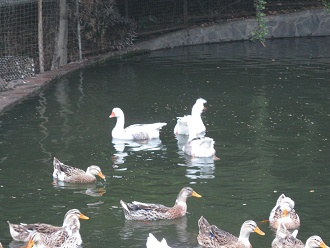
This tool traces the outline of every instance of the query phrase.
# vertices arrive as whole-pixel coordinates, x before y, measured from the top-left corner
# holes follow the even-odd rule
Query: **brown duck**
[[[121,200],[120,202],[123,208],[124,213],[126,220],[152,220],[169,219],[173,219],[185,216],[187,210],[187,206],[186,202],[187,198],[192,196],[200,198],[202,196],[195,192],[192,188],[188,187],[184,187],[179,193],[173,207],[167,207],[161,204],[143,203],[135,201],[131,203],[126,203]]]
[[[255,222],[251,220],[247,220],[242,224],[239,237],[237,237],[225,231],[218,228],[214,225],[210,225],[202,215],[198,222],[199,232],[197,239],[199,244],[206,248],[253,248],[249,240],[249,237],[252,232],[255,232],[260,235],[265,235],[264,231],[261,231]]]

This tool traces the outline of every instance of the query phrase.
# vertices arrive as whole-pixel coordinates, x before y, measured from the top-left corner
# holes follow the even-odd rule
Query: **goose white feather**
[[[177,135],[189,135],[189,129],[187,125],[187,122],[191,117],[194,122],[196,126],[196,132],[199,134],[204,134],[206,130],[205,126],[201,117],[203,110],[205,110],[204,104],[208,102],[204,99],[200,98],[196,100],[196,101],[192,108],[191,115],[187,115],[182,117],[177,117],[177,122],[174,128],[174,134]]]
[[[161,122],[149,124],[139,124],[131,125],[125,128],[124,129],[125,121],[124,112],[119,108],[114,108],[111,113],[109,117],[109,118],[113,118],[116,117],[117,121],[115,126],[112,131],[112,137],[116,139],[127,140],[148,140],[156,138],[159,138],[160,134],[160,129],[164,126],[168,124],[166,123],[161,123]]]
[[[186,154],[193,157],[212,157],[216,158],[215,155],[214,143],[215,143],[213,139],[208,137],[197,137],[197,127],[192,117],[187,118],[187,123],[189,130],[189,137],[187,142],[183,147],[182,149],[184,152]]]

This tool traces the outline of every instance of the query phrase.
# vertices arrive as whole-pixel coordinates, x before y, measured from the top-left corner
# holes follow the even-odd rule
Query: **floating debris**
[[[87,206],[97,206],[105,203],[102,201],[97,201],[99,202],[92,203],[88,203]]]

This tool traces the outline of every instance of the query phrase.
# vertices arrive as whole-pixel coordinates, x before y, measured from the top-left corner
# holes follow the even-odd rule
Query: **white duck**
[[[199,157],[212,157],[216,160],[220,159],[215,156],[216,152],[214,148],[214,143],[215,143],[213,139],[208,137],[197,137],[197,135],[195,123],[191,117],[190,116],[187,120],[187,124],[189,129],[189,137],[187,143],[183,146],[182,151],[183,149],[184,153],[192,157],[192,158]]]
[[[200,98],[196,100],[196,102],[192,108],[191,115],[189,115],[182,117],[177,117],[177,123],[174,128],[174,134],[177,135],[189,135],[189,129],[187,125],[188,118],[192,118],[196,126],[196,130],[197,134],[201,134],[203,135],[205,133],[206,129],[201,117],[203,110],[205,110],[204,104],[208,102],[207,101],[201,98]]]
[[[315,248],[319,247],[324,248],[328,248],[328,247],[324,242],[321,237],[315,235],[308,238],[305,244],[300,240],[296,238],[297,234],[298,234],[298,230],[294,230],[292,233],[288,231],[284,223],[281,223],[278,228],[277,230],[275,239],[272,242],[272,248]]]
[[[285,223],[284,224],[287,229],[295,229],[299,228],[300,224],[300,219],[294,208],[295,207],[295,203],[291,198],[286,196],[283,194],[281,194],[278,199],[275,206],[272,210],[270,214],[269,219],[270,227],[277,229],[281,223]]]
[[[117,121],[115,126],[112,131],[112,137],[116,139],[127,140],[148,140],[152,139],[159,138],[159,134],[160,130],[163,126],[167,125],[167,123],[161,123],[143,124],[139,124],[131,125],[125,128],[124,129],[125,119],[124,114],[122,110],[119,108],[114,108],[111,113],[109,117],[110,118],[116,117]]]
[[[43,223],[26,224],[20,223],[22,224],[13,224],[8,221],[10,232],[10,234],[14,240],[27,242],[31,237],[34,232],[39,233],[47,237],[53,236],[51,239],[56,239],[61,238],[62,234],[69,232],[70,235],[74,233],[76,242],[79,246],[82,242],[79,231],[80,229],[80,223],[79,219],[84,219],[86,220],[90,218],[83,214],[77,209],[71,209],[65,215],[62,227],[52,225]]]
[[[149,236],[147,240],[146,247],[149,248],[170,248],[167,243],[165,239],[163,238],[161,242],[160,242],[155,238],[153,234],[149,233]]]

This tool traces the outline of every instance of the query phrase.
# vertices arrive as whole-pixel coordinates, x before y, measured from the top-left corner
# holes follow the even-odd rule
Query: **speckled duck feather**
[[[197,197],[202,197],[191,188],[189,187],[184,187],[179,193],[174,206],[173,207],[169,207],[159,204],[145,203],[134,201],[131,203],[127,203],[121,200],[120,202],[123,208],[124,213],[126,220],[152,220],[169,219],[173,219],[181,217],[185,215],[187,210],[187,206],[186,201],[188,197],[192,196]]]
[[[199,244],[206,248],[251,248],[252,246],[249,241],[249,237],[250,233],[255,232],[261,235],[265,235],[259,228],[255,222],[251,220],[245,221],[242,225],[239,238],[236,236],[230,233],[220,229],[214,225],[210,225],[206,219],[202,216],[198,221],[199,233],[197,239]]]
[[[86,173],[84,170],[74,167],[66,165],[61,162],[56,158],[54,156],[54,160],[53,163],[54,169],[53,176],[54,180],[58,180],[63,181],[69,183],[91,183],[96,182],[96,175],[100,176],[101,178],[105,180],[105,176],[102,174],[101,170],[98,166],[94,165],[89,166],[86,171]]]

